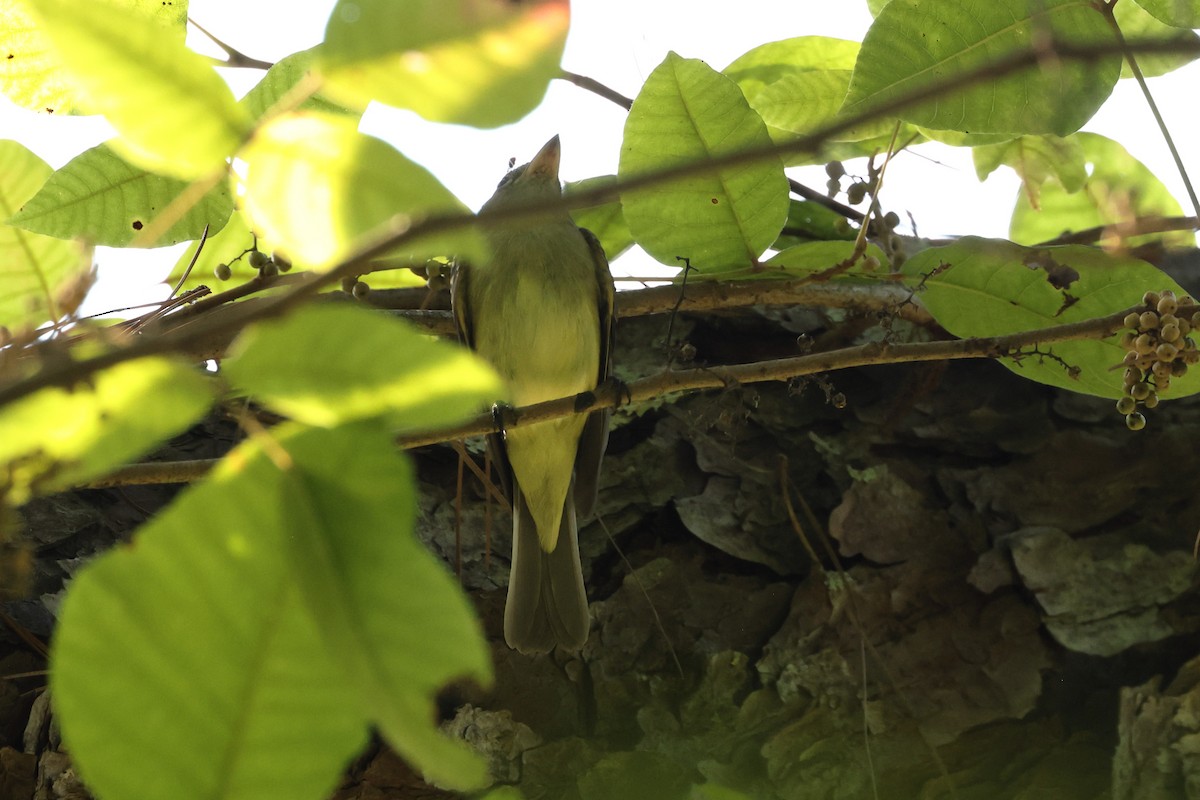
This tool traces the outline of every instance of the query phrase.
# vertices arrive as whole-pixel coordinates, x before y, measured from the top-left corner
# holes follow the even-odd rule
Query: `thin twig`
[[[558,77],[611,101],[628,111],[632,108],[633,100],[589,77],[570,72],[562,69]]]
[[[226,53],[227,59],[224,66],[235,68],[250,68],[268,70],[275,64],[257,59],[246,55],[221,40],[214,35],[189,16],[188,21],[215,44]]]
[[[1159,110],[1138,63],[1123,34],[1113,12],[1116,0],[1104,4],[1103,13],[1110,25],[1121,48],[1122,55],[1129,66],[1153,116],[1166,144],[1190,199],[1194,213],[1200,218],[1200,202],[1173,138]]]

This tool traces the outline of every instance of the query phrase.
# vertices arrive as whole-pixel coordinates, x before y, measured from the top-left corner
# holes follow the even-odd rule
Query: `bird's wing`
[[[611,409],[602,409],[589,414],[582,433],[577,453],[574,497],[578,513],[582,516],[591,515],[597,496],[600,465],[607,446]],[[615,286],[603,248],[596,236],[589,231],[581,228],[581,233],[589,246],[595,271],[600,329],[600,349],[597,385],[602,384],[611,375],[613,343],[615,328]]]
[[[458,336],[461,342],[473,350],[474,345],[468,308],[468,300],[467,283],[469,279],[469,265],[456,261],[451,272],[450,288],[452,312]]]
[[[468,347],[474,349],[474,341],[467,287],[470,279],[470,267],[467,263],[456,262],[451,277],[451,300],[452,312],[460,341]],[[512,489],[513,483],[511,468],[502,434],[491,434],[487,436],[488,448],[500,480],[501,488],[511,504],[514,496]]]

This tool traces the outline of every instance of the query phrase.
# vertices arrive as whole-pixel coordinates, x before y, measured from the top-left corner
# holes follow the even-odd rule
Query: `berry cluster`
[[[1130,329],[1121,335],[1121,345],[1128,351],[1123,359],[1125,395],[1116,402],[1118,412],[1126,416],[1127,427],[1138,431],[1146,425],[1146,418],[1137,409],[1139,403],[1149,409],[1157,406],[1161,395],[1169,391],[1171,379],[1183,376],[1190,366],[1200,363],[1200,350],[1191,335],[1194,329],[1200,329],[1200,306],[1190,296],[1177,297],[1170,289],[1162,292],[1148,292],[1142,297],[1147,310],[1128,313],[1123,324]]]

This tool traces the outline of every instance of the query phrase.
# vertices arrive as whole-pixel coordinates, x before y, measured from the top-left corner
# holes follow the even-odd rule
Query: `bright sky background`
[[[720,69],[747,50],[766,42],[803,35],[821,35],[860,40],[871,22],[865,0],[740,0],[736,3],[693,0],[576,0],[563,67],[595,79],[628,96],[634,96],[646,77],[670,50]],[[542,105],[522,121],[493,131],[427,123],[409,112],[373,106],[363,118],[362,130],[386,140],[429,169],[468,205],[477,209],[491,194],[511,158],[523,163],[556,132],[563,138],[563,180],[615,173],[625,112],[610,102],[567,83],[555,81]],[[889,168],[883,204],[906,220],[911,211],[923,236],[965,234],[1004,237],[1019,183],[1005,167],[982,185],[977,181],[968,150],[926,144],[896,158]],[[250,56],[271,61],[320,42],[332,0],[190,0],[190,16],[221,39]],[[1134,82],[1123,79],[1106,105],[1086,128],[1118,140],[1161,178],[1186,208],[1186,196],[1169,155]],[[13,108],[0,97],[0,137],[20,141],[57,168],[78,153],[111,135],[102,119],[41,116]],[[101,281],[109,291],[88,303],[84,313],[97,311],[116,294],[127,302],[164,296],[165,289],[157,283],[177,258],[178,248],[137,252],[100,250]],[[1189,168],[1200,177],[1200,140],[1194,134],[1200,113],[1196,98],[1200,63],[1149,82]],[[647,275],[654,263],[642,253],[630,253],[614,266],[618,274]],[[239,96],[262,76],[256,69],[223,71]],[[818,166],[788,172],[819,191],[825,186],[824,170]],[[203,53],[223,55],[193,28],[188,43]],[[850,174],[865,174],[862,164],[847,163]]]

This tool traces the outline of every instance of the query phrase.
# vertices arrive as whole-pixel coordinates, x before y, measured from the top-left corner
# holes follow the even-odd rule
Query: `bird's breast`
[[[476,350],[493,364],[509,384],[516,406],[539,402],[595,388],[599,368],[600,328],[598,305],[599,290],[591,253],[580,231],[568,223],[492,237],[493,257],[487,267],[472,274],[470,289]]]

